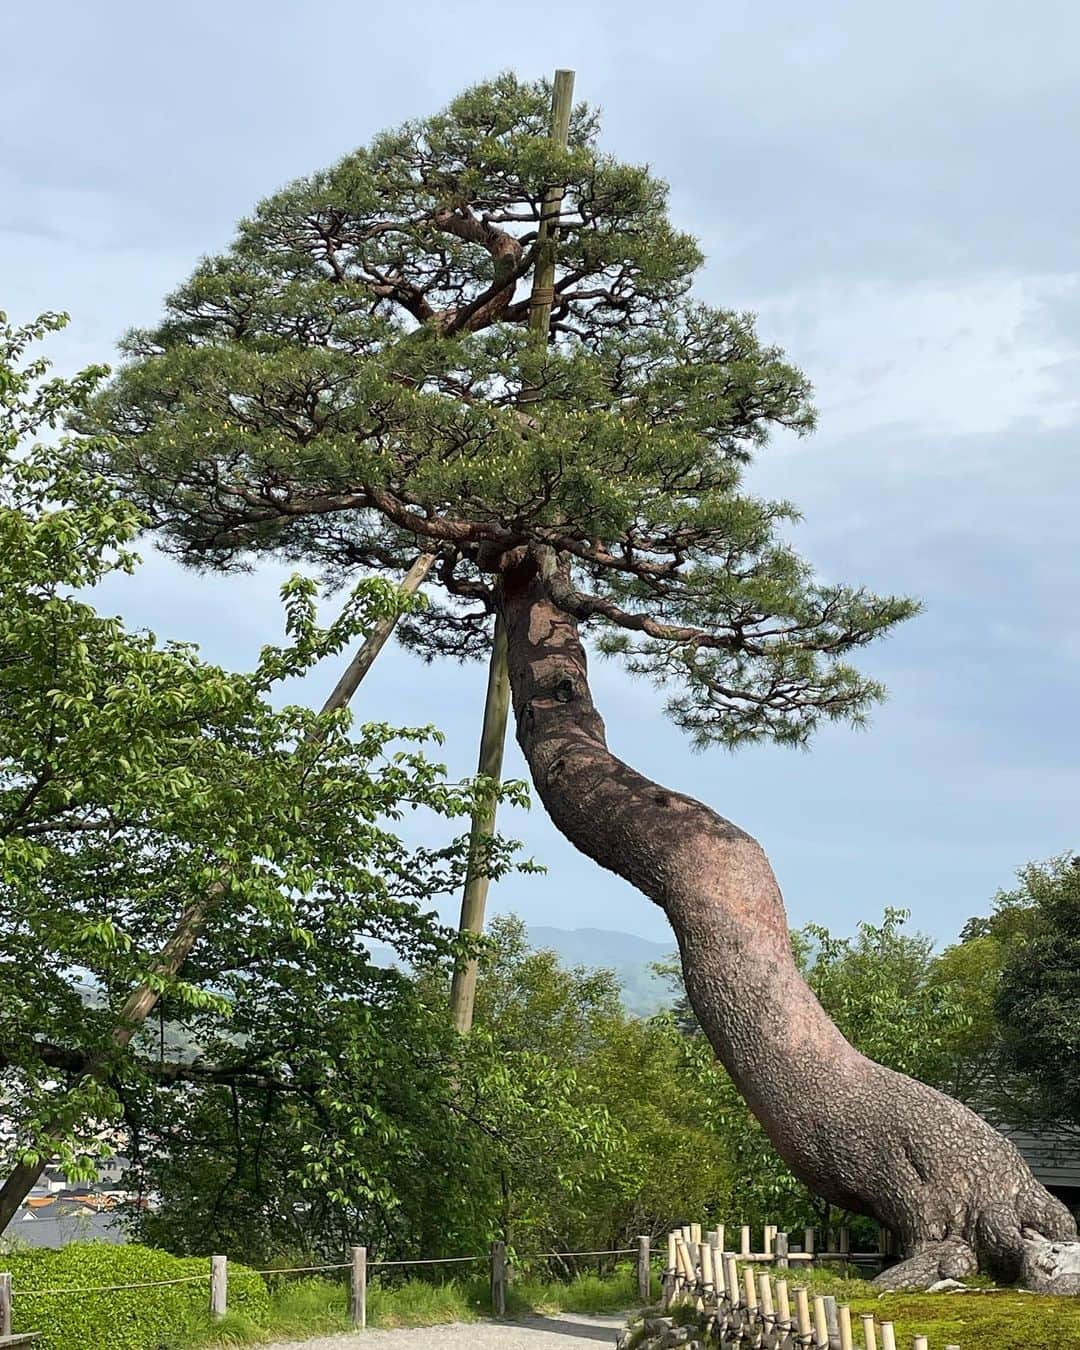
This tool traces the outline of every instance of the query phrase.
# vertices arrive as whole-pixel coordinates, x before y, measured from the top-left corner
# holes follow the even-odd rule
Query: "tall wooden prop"
[[[500,780],[510,699],[506,659],[506,640],[501,621],[497,620],[489,669],[477,773],[495,782]],[[529,326],[533,341],[542,349],[547,342],[554,295],[555,247],[564,191],[562,187],[548,188],[543,201],[530,304]],[[483,931],[489,880],[485,865],[485,843],[494,833],[497,806],[493,797],[476,811],[471,826],[469,864],[462,899],[459,932],[477,934]],[[454,971],[451,988],[451,1012],[456,1030],[466,1034],[472,1026],[477,974],[476,959],[461,961]],[[550,130],[551,139],[563,147],[567,146],[574,84],[574,71],[560,70],[555,72]],[[535,386],[523,387],[518,402],[525,404],[536,401],[542,392]]]

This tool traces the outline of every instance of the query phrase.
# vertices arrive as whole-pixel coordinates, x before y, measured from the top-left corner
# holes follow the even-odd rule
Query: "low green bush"
[[[34,1350],[153,1350],[183,1334],[204,1316],[209,1298],[209,1262],[207,1258],[177,1258],[163,1252],[135,1245],[114,1245],[93,1242],[73,1244],[61,1249],[32,1249],[3,1256],[2,1265],[11,1272],[14,1295],[13,1330],[41,1332]],[[269,1319],[270,1301],[264,1282],[254,1271],[229,1263],[229,1306],[251,1324],[263,1324]],[[192,1276],[201,1277],[193,1282],[146,1289],[122,1289],[104,1293],[76,1292],[104,1287],[182,1279]]]

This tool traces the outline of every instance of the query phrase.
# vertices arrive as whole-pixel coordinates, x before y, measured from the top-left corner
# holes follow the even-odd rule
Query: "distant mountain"
[[[528,940],[533,949],[553,949],[564,965],[612,969],[619,979],[625,1006],[633,1015],[646,1017],[671,1004],[672,998],[667,981],[652,973],[651,964],[671,957],[675,950],[674,939],[669,943],[659,943],[620,931],[593,928],[567,929],[538,925],[528,927]],[[369,947],[373,961],[378,965],[388,966],[398,963],[393,950],[381,943],[371,942]]]
[[[651,963],[672,957],[675,943],[658,943],[620,931],[589,928],[569,930],[545,926],[529,926],[528,933],[531,946],[556,951],[565,965],[612,969],[616,973],[622,988],[624,1005],[637,1016],[650,1016],[661,1008],[670,1005],[671,995],[667,981],[651,972]]]

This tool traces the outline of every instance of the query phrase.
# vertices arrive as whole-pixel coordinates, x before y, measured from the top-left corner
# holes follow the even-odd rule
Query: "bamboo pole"
[[[335,711],[347,705],[396,627],[400,613],[396,611],[375,624],[363,644],[349,663],[323,707],[322,714]],[[398,586],[398,593],[404,599],[412,596],[426,578],[434,562],[434,554],[421,554],[411,566]]]
[[[813,1297],[814,1343],[815,1350],[823,1350],[829,1343],[824,1297],[819,1295]]]
[[[742,1225],[740,1232],[740,1255],[744,1257],[751,1255],[751,1230],[749,1225]]]
[[[474,815],[470,834],[468,869],[462,896],[459,931],[478,935],[483,931],[489,880],[484,856],[488,841],[494,833],[497,805],[494,789],[501,776],[510,698],[505,630],[501,618],[497,618],[488,674],[477,772],[492,783],[492,793]],[[466,1034],[472,1026],[478,965],[477,959],[472,957],[458,962],[453,973],[450,1000],[453,1023],[459,1033]]]
[[[877,1350],[877,1338],[875,1318],[872,1314],[862,1314],[860,1318],[862,1326],[864,1343],[864,1350]]]
[[[781,1334],[780,1344],[785,1347],[789,1345],[792,1329],[792,1322],[788,1283],[786,1278],[781,1278],[776,1281],[775,1290],[777,1322],[778,1330]]]
[[[853,1341],[851,1315],[850,1307],[846,1304],[840,1304],[838,1310],[840,1345],[840,1350],[853,1350]]]
[[[708,1303],[710,1299],[715,1298],[716,1286],[713,1258],[713,1248],[709,1242],[699,1242],[698,1249],[704,1300]]]
[[[810,1314],[808,1290],[803,1286],[797,1286],[794,1290],[796,1305],[796,1327],[797,1333],[800,1338],[799,1345],[808,1346],[812,1343],[807,1339],[813,1334],[813,1326]]]
[[[500,780],[510,698],[506,656],[506,636],[501,619],[497,618],[490,662],[482,728],[478,772],[496,782]],[[564,187],[552,187],[546,192],[541,212],[537,254],[530,300],[529,327],[534,343],[546,345],[554,296],[555,250],[558,218],[561,212]],[[478,934],[483,931],[489,880],[483,865],[483,842],[495,832],[496,804],[493,800],[475,813],[470,833],[469,864],[462,899],[459,931]],[[464,1034],[472,1028],[478,962],[470,958],[455,967],[451,988],[451,1015],[457,1032]],[[567,144],[573,95],[574,71],[560,70],[555,72],[550,125],[550,139],[564,148]],[[537,401],[542,391],[534,383],[523,386],[517,401],[521,404]]]
[[[725,1253],[723,1257],[726,1296],[731,1307],[736,1307],[740,1301],[739,1279],[736,1258],[733,1253]]]
[[[897,1350],[893,1323],[890,1321],[883,1321],[880,1326],[881,1334],[881,1342],[882,1350]]]

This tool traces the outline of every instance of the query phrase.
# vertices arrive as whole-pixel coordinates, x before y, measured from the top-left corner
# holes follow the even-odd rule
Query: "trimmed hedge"
[[[91,1242],[75,1243],[60,1249],[34,1249],[0,1256],[0,1269],[11,1271],[14,1294],[13,1331],[40,1331],[34,1350],[154,1350],[191,1329],[206,1312],[209,1301],[209,1258],[179,1258],[148,1247]],[[270,1299],[263,1278],[249,1268],[229,1263],[228,1308],[263,1326],[269,1319]],[[91,1294],[34,1294],[33,1290],[79,1289],[180,1279],[191,1276],[203,1277],[194,1282],[163,1287]]]

